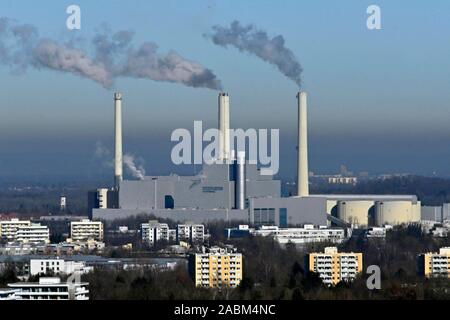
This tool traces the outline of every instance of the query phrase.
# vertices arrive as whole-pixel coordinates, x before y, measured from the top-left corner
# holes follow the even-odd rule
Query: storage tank
[[[341,200],[343,201],[338,201],[337,206],[337,210],[338,218],[349,223],[360,226],[368,226],[368,220],[369,212],[370,208],[374,205],[374,201],[366,200],[351,201],[347,200]]]
[[[337,205],[337,200],[328,200],[327,198],[326,203],[326,209],[328,214],[338,217],[336,216],[338,215],[334,215],[333,212],[333,211],[337,209],[336,207]]]
[[[375,201],[375,224],[378,226],[382,226],[387,224],[392,225],[396,225],[406,223],[416,222],[420,220],[420,207],[417,209],[421,202],[414,203],[407,201]]]

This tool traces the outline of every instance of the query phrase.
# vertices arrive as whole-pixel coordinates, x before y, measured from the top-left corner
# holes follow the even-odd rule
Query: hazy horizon
[[[335,173],[343,163],[353,172],[366,171],[373,174],[388,173],[408,173],[425,175],[450,176],[448,139],[450,131],[447,121],[450,92],[447,87],[450,79],[450,45],[445,30],[450,30],[450,3],[436,0],[432,7],[418,1],[377,1],[382,10],[382,30],[371,31],[366,28],[366,8],[372,1],[350,1],[343,3],[323,0],[305,3],[285,1],[282,6],[274,7],[274,1],[221,2],[217,1],[193,1],[189,3],[173,1],[137,1],[135,6],[122,6],[119,1],[76,1],[82,11],[82,30],[69,31],[65,28],[67,0],[36,7],[33,1],[1,1],[0,15],[38,28],[40,37],[85,48],[103,23],[107,23],[112,33],[125,29],[134,33],[133,45],[137,46],[149,40],[159,45],[158,54],[165,55],[173,50],[178,55],[211,71],[230,95],[232,128],[280,128],[280,176],[294,178],[296,170],[296,93],[299,87],[269,63],[231,47],[225,49],[204,37],[217,25],[227,27],[235,20],[245,26],[252,24],[272,37],[283,35],[284,43],[304,69],[302,74],[303,88],[309,93],[309,169],[316,173]],[[192,168],[176,167],[170,163],[171,132],[178,127],[192,130],[194,120],[204,120],[204,127],[216,127],[218,89],[194,88],[192,84],[155,81],[141,78],[118,77],[109,90],[91,79],[32,65],[23,73],[11,69],[7,62],[0,63],[0,77],[2,84],[2,106],[0,110],[0,178],[16,177],[73,176],[88,179],[106,177],[113,172],[95,156],[96,144],[100,142],[109,149],[113,149],[113,91],[118,90],[123,93],[124,151],[142,158],[147,174],[190,173]]]

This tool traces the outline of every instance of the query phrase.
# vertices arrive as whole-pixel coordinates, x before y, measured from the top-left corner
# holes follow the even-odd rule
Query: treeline
[[[40,215],[55,214],[60,214],[60,197],[63,193],[67,199],[67,208],[66,213],[76,215],[88,215],[87,204],[87,193],[90,188],[81,186],[71,187],[58,186],[54,186],[34,188],[29,189],[25,187],[16,190],[10,189],[0,189],[0,213],[16,213],[28,215],[36,217]]]

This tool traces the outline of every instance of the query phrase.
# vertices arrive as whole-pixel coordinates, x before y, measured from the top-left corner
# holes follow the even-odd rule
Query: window
[[[288,227],[287,214],[287,208],[280,208],[279,211],[279,223],[280,227],[284,228]]]
[[[254,223],[255,225],[274,224],[275,222],[275,209],[273,208],[255,208],[253,212],[254,214]]]

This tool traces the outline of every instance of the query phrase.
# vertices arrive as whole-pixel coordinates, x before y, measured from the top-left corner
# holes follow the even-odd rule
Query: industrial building
[[[362,228],[373,226],[393,225],[421,221],[421,205],[416,196],[412,195],[357,195],[335,194],[317,194],[313,195],[309,193],[308,159],[307,100],[307,92],[301,92],[297,94],[298,108],[298,134],[297,139],[298,143],[297,166],[297,195],[292,197],[256,197],[250,200],[249,213],[249,219],[252,224],[275,224],[282,226],[309,223],[322,226],[327,221],[332,224]]]
[[[283,227],[307,224],[321,225],[332,224],[347,227],[365,228],[371,226],[393,225],[421,221],[421,204],[415,195],[313,195],[309,194],[307,119],[307,92],[298,92],[297,97],[298,149],[297,160],[297,195],[290,197],[281,197],[281,183],[270,175],[262,175],[257,165],[246,161],[243,151],[233,152],[230,147],[229,95],[224,93],[219,94],[220,157],[216,163],[203,165],[203,169],[199,174],[192,176],[181,176],[174,174],[167,176],[147,176],[140,180],[123,180],[122,141],[122,94],[115,94],[115,187],[111,189],[100,189],[89,196],[92,209],[92,215],[95,219],[112,220],[140,214],[148,214],[181,222],[190,221],[201,224],[216,220],[240,221],[254,225],[277,225]]]
[[[353,281],[362,271],[363,264],[362,263],[362,253],[339,253],[336,247],[326,247],[323,253],[310,253],[307,257],[306,262],[308,271],[318,273],[324,284],[329,286],[337,284],[342,281]]]
[[[421,220],[426,221],[431,221],[443,223],[450,221],[450,203],[445,203],[441,206],[423,206],[421,209]]]
[[[199,174],[191,176],[182,176],[175,174],[167,176],[147,176],[140,180],[123,180],[122,167],[122,130],[121,119],[122,97],[119,93],[115,95],[115,187],[111,189],[102,188],[90,193],[89,200],[93,218],[98,219],[111,220],[139,214],[151,214],[159,218],[169,218],[180,222],[189,221],[200,223],[211,220],[231,220],[248,221],[247,203],[250,198],[262,196],[280,197],[281,187],[281,182],[268,175],[262,175],[256,164],[251,164],[245,160],[243,152],[232,152],[229,148],[229,95],[222,92],[219,96],[219,128],[225,133],[221,135],[220,151],[221,157],[216,163],[203,165],[203,169]]]

